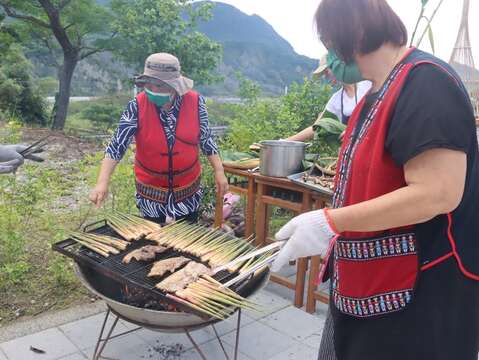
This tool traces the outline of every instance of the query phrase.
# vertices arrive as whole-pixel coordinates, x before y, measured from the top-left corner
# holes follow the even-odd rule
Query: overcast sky
[[[298,53],[314,58],[319,58],[326,51],[319,42],[313,28],[313,16],[320,0],[222,0],[221,2],[231,4],[247,14],[256,14],[260,16],[273,26],[275,30],[291,44]],[[449,61],[456,39],[461,17],[463,0],[444,0],[442,5],[435,18],[432,25],[436,47],[436,55],[444,60]],[[405,23],[410,35],[416,22],[420,9],[420,0],[387,0]],[[479,0],[471,0],[469,26],[473,53],[476,67],[479,67]],[[430,0],[428,6],[430,14],[440,0]],[[425,50],[430,51],[427,35],[420,46]]]

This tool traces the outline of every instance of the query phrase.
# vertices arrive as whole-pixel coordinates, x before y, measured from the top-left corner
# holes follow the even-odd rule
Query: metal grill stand
[[[108,342],[113,339],[129,334],[144,328],[142,324],[126,318],[113,310],[109,305],[108,307],[96,345],[94,351],[92,360],[98,360],[102,359],[107,360],[121,360],[102,356],[102,354]],[[199,346],[194,340],[190,332],[206,326],[204,325],[189,327],[184,327],[183,330],[186,335],[191,342],[195,349],[203,360],[208,360],[207,358],[201,350]],[[119,318],[133,324],[138,325],[138,327],[112,336],[114,329],[116,328]],[[239,308],[237,317],[236,334],[233,360],[237,360],[238,354],[240,330],[241,326],[241,309]],[[217,321],[213,321],[208,325],[211,326],[225,356],[226,360],[230,359],[216,329],[214,323]],[[168,328],[148,325],[148,329],[160,332],[163,330],[168,330]],[[112,324],[106,332],[106,325],[110,315],[114,319]],[[105,333],[107,337],[103,337]]]

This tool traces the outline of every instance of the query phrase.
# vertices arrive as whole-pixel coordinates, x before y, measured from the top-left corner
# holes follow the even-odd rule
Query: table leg
[[[308,258],[301,258],[297,260],[297,272],[296,276],[295,297],[295,307],[302,307],[304,303],[304,293],[306,280],[306,276],[308,267]],[[303,199],[302,200],[302,206],[301,213],[313,210],[312,209],[312,198],[310,194],[304,191],[302,194]]]
[[[223,222],[223,197],[221,196],[217,193],[216,196],[215,215],[215,219],[214,226],[217,227],[221,227],[221,226]]]
[[[265,232],[267,224],[267,220],[266,216],[267,206],[261,199],[265,192],[265,185],[261,183],[257,185],[257,190],[256,213],[256,236],[255,245],[260,247],[265,245]]]
[[[316,282],[318,277],[321,264],[321,260],[320,256],[312,256],[310,264],[310,275],[308,281],[307,299],[306,306],[306,311],[309,313],[314,313],[316,309],[316,300],[314,294],[317,288]]]
[[[248,180],[248,193],[246,198],[247,204],[246,203],[245,226],[245,236],[246,238],[252,235],[254,231],[254,217],[255,205],[256,185],[254,180],[251,176]]]
[[[315,209],[322,209],[322,208],[326,207],[326,205],[325,201],[320,199],[316,199],[315,202]]]
[[[304,302],[304,296],[305,282],[308,265],[308,258],[299,258],[297,261],[297,269],[295,289],[295,298],[294,303],[296,307],[301,308]]]

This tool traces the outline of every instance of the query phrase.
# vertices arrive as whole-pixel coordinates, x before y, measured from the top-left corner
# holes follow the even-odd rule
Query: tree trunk
[[[76,53],[66,56],[65,54],[63,63],[59,70],[59,93],[54,106],[55,111],[52,115],[53,119],[52,129],[57,130],[63,130],[65,124],[69,103],[72,77],[75,69],[78,62],[78,57]]]

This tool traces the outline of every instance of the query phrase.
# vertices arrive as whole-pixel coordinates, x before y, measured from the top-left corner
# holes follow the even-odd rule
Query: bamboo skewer
[[[94,246],[97,249],[99,249],[106,253],[119,254],[119,250],[125,250],[127,242],[107,236],[102,235],[83,233],[77,232],[73,232],[69,235],[72,239],[78,242],[87,243]]]
[[[178,296],[188,301],[190,301],[196,305],[207,309],[215,313],[219,314],[222,318],[226,318],[229,314],[226,310],[227,308],[215,302],[207,297],[201,296],[194,292],[188,289],[186,289],[177,293]]]
[[[109,253],[99,248],[93,244],[76,239],[74,239],[76,242],[97,253],[105,257],[109,257]]]
[[[213,265],[220,265],[226,263],[239,256],[249,252],[255,249],[248,241],[254,237],[251,237],[247,240],[240,240],[233,238],[229,235],[217,230],[208,229],[202,226],[186,224],[183,224],[171,224],[147,236],[147,239],[153,240],[164,246],[172,247],[177,250],[191,254],[200,257],[203,261],[208,262]]]
[[[238,307],[247,308],[252,310],[256,310],[254,306],[247,302],[238,300],[230,296],[223,294],[225,293],[215,291],[209,288],[205,289],[204,287],[190,287],[190,289],[200,296],[204,297],[206,299],[210,299],[214,301],[217,301],[225,303],[227,305]]]
[[[272,244],[271,244],[252,252],[248,253],[245,255],[238,257],[232,261],[231,262],[219,267],[219,268],[214,269],[214,273],[216,273],[222,270],[224,270],[233,265],[239,262],[241,262],[249,259],[250,260],[259,255],[263,255],[264,253],[268,253],[269,251],[274,250],[278,248],[280,248],[285,244],[282,242],[276,242]]]
[[[104,235],[99,235],[87,233],[71,232],[71,236],[81,239],[88,239],[97,242],[99,242],[106,245],[111,246],[119,250],[125,250],[127,247],[129,243],[123,240]]]
[[[114,229],[116,231],[126,239],[130,241],[137,240],[144,237],[153,232],[157,231],[161,229],[160,225],[158,225],[150,221],[134,216],[125,214],[118,212],[114,212],[107,217],[108,222]]]
[[[196,310],[211,316],[220,320],[224,320],[226,318],[221,317],[216,313],[214,312],[199,306],[189,301],[187,301],[177,296],[170,294],[166,296],[180,303],[190,307]]]
[[[108,224],[127,241],[109,237],[101,237],[91,234],[82,234],[74,239],[102,256],[107,256],[111,253],[118,253],[126,248],[130,242],[143,238],[156,242],[160,245],[193,255],[208,263],[211,268],[238,272],[239,276],[232,280],[238,281],[240,277],[250,276],[250,272],[265,267],[270,258],[274,255],[274,249],[265,249],[256,254],[257,248],[250,242],[254,241],[254,236],[244,239],[236,238],[217,229],[211,229],[203,226],[190,224],[184,221],[174,222],[163,227],[151,222],[132,215],[115,212],[107,216]],[[168,297],[207,315],[219,319],[225,319],[237,308],[256,310],[257,306],[215,280],[210,275],[203,275],[183,289],[167,295]]]
[[[277,257],[278,253],[276,253],[265,259],[255,265],[251,267],[246,271],[235,277],[224,284],[221,285],[222,289],[230,286],[246,278],[256,271],[267,265],[267,264],[271,262]]]
[[[107,253],[116,254],[114,255],[119,254],[119,251],[113,247],[95,241],[87,238],[80,239],[74,236],[71,237],[75,240],[75,241],[89,244]]]
[[[220,319],[225,319],[234,312],[236,308],[240,308],[258,311],[257,305],[250,301],[240,296],[230,289],[226,288],[222,288],[222,284],[208,275],[204,275],[197,280],[189,284],[183,289],[175,292],[175,294],[167,294],[167,296],[179,302],[205,314]]]

